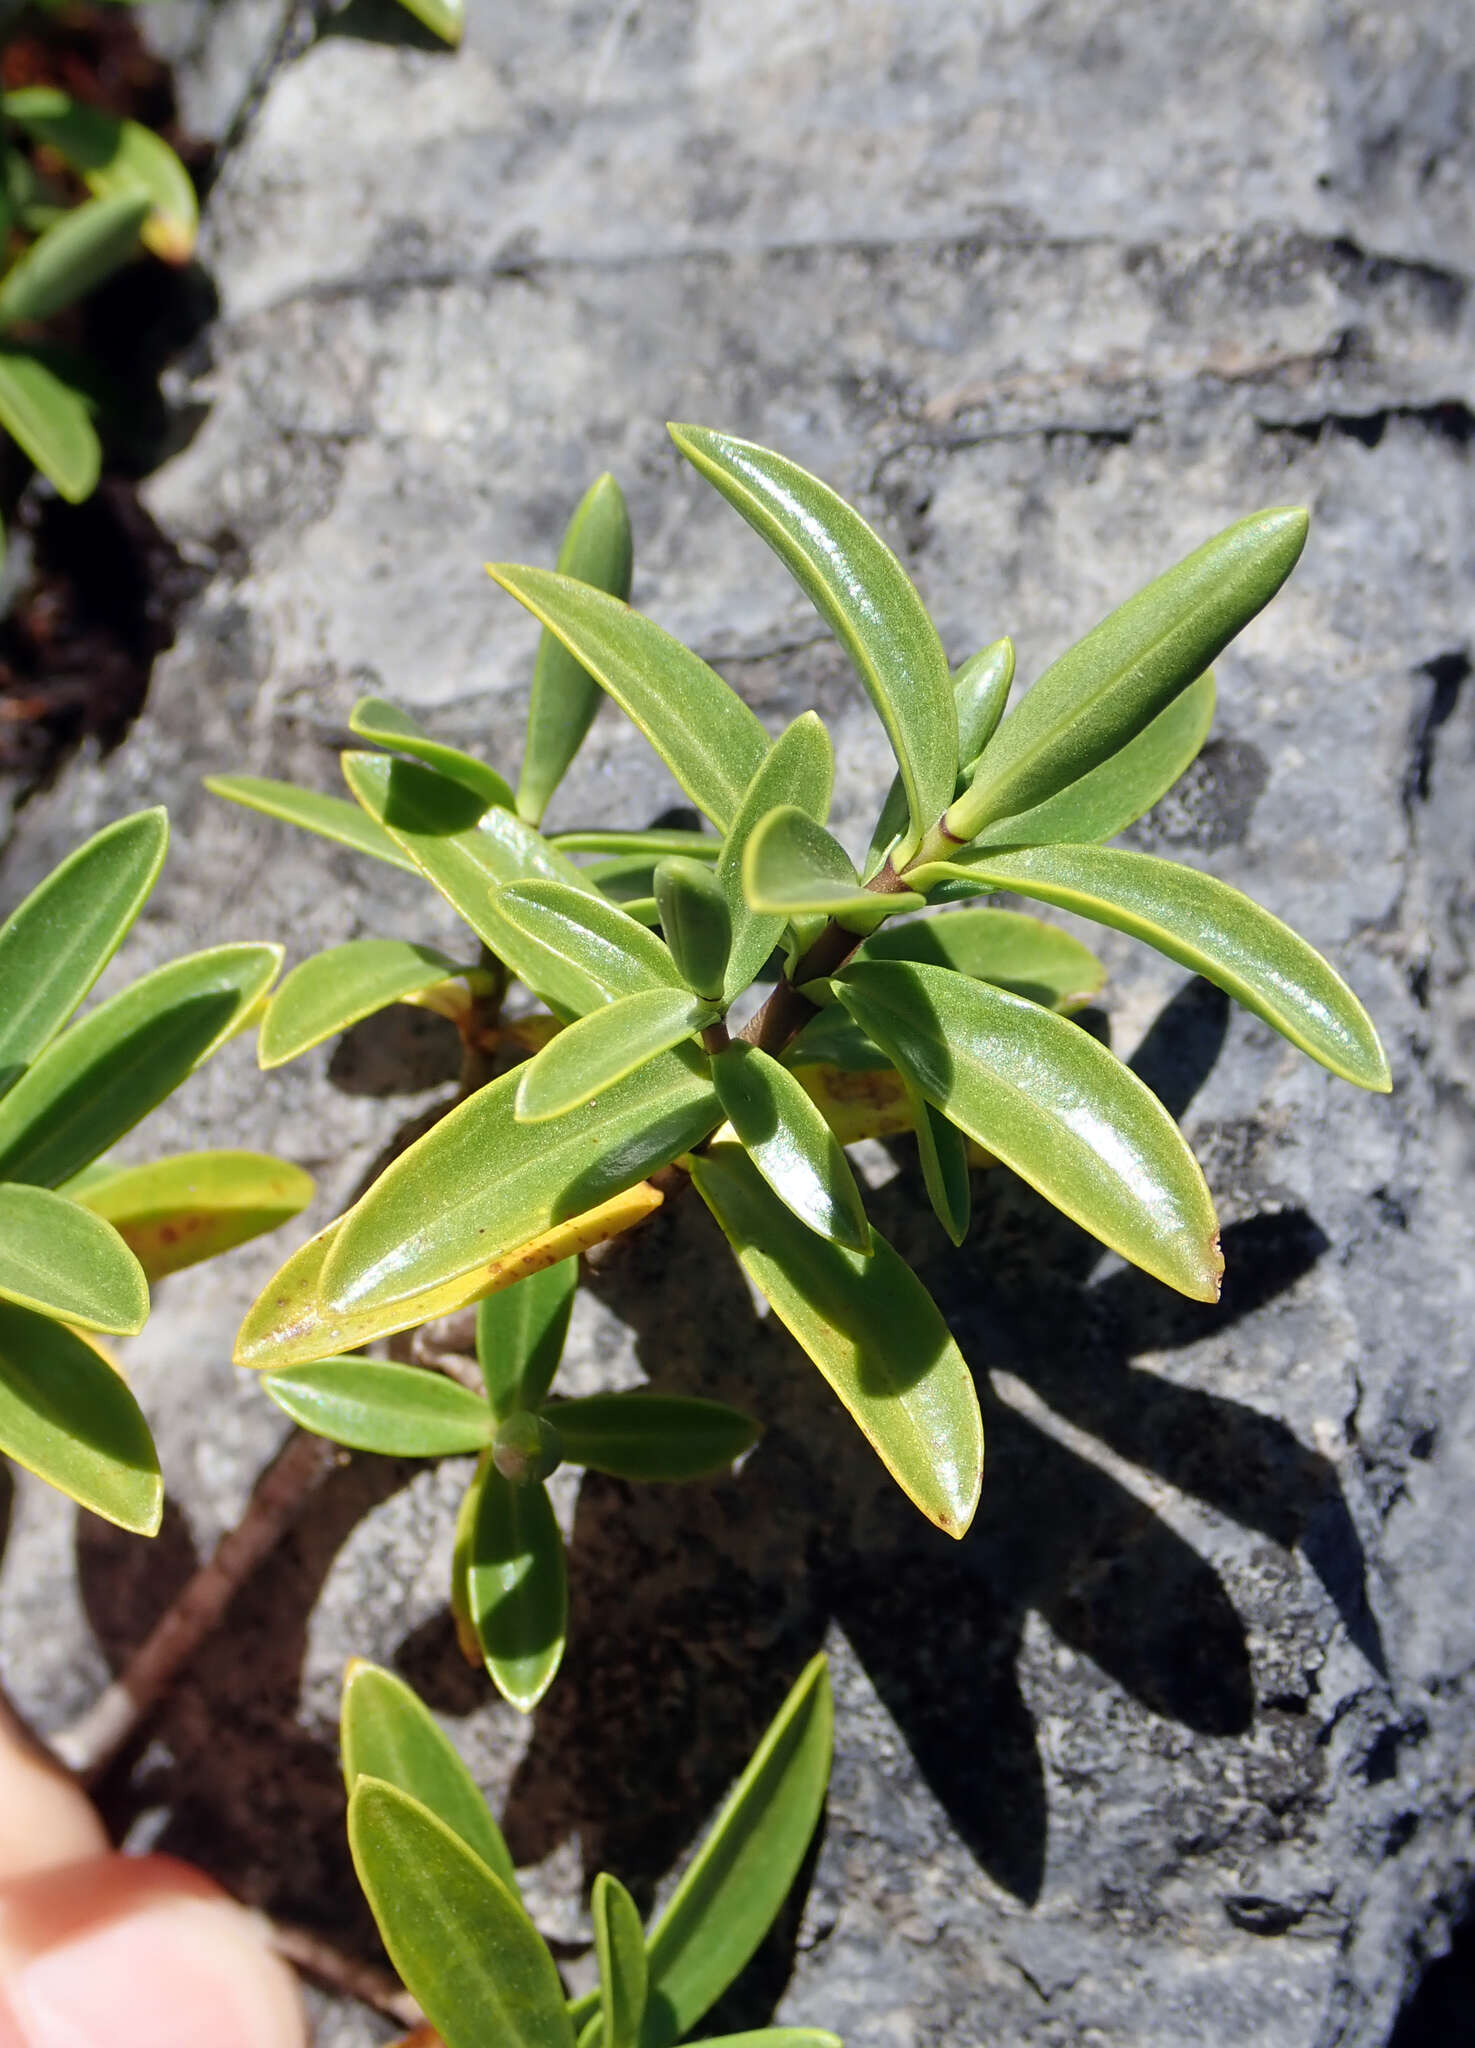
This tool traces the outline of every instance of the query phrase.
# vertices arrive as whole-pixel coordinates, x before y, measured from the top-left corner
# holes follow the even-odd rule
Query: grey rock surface
[[[1183,1303],[1114,1264],[1002,1174],[978,1179],[975,1232],[956,1258],[923,1212],[907,1150],[870,1155],[877,1218],[927,1275],[979,1373],[991,1437],[983,1509],[959,1547],[922,1526],[734,1275],[701,1215],[666,1216],[585,1287],[570,1364],[580,1386],[652,1379],[749,1403],[769,1433],[732,1485],[674,1493],[567,1484],[575,1617],[568,1669],[528,1724],[457,1670],[443,1605],[459,1470],[347,1464],[237,1606],[111,1804],[120,1826],[200,1857],[245,1894],[351,1944],[368,1938],[343,1851],[332,1728],[344,1657],[395,1660],[445,1713],[497,1801],[549,1934],[586,1937],[579,1886],[600,1862],[656,1897],[803,1659],[822,1640],[835,1655],[840,1733],[828,1822],[806,1901],[719,2017],[831,2024],[856,2048],[990,2041],[1002,2048],[1375,2048],[1470,1887],[1475,1770],[1475,1379],[1468,1186],[1475,1157],[1475,690],[1475,79],[1464,0],[1091,6],[1083,0],[651,0],[477,9],[458,57],[392,39],[394,12],[353,8],[300,55],[279,17],[248,0],[187,18],[178,45],[203,126],[231,131],[205,242],[223,313],[177,384],[203,423],[150,489],[152,508],[207,574],[133,736],[25,808],[6,861],[8,902],[90,827],[149,800],[170,804],[175,847],[127,967],[226,935],[282,936],[294,956],[366,931],[450,941],[454,921],[412,883],[207,800],[198,779],[223,766],[332,785],[347,710],[366,688],[412,703],[438,733],[514,764],[534,631],[480,573],[486,556],[543,561],[588,478],[614,468],[633,503],[638,601],[717,664],[773,728],[818,702],[839,742],[838,825],[860,838],[891,769],[880,730],[838,650],[748,529],[674,459],[660,422],[695,417],[779,445],[862,503],[916,573],[954,660],[1008,629],[1026,677],[1149,574],[1256,504],[1310,503],[1313,537],[1291,586],[1223,661],[1218,732],[1185,784],[1135,836],[1243,886],[1332,955],[1370,1004],[1394,1063],[1392,1100],[1355,1095],[1157,957],[1108,934],[1110,1036],[1182,1116],[1222,1208],[1230,1274],[1219,1310]],[[120,1539],[19,1482],[0,1595],[0,1670],[44,1727],[82,1708],[193,1555],[229,1524],[280,1434],[276,1414],[227,1359],[237,1317],[285,1248],[275,1240],[168,1285],[132,1358],[176,1507],[161,1547]],[[325,1220],[401,1123],[445,1091],[444,1047],[372,1035],[259,1080],[237,1046],[133,1144],[261,1143],[317,1172]],[[638,735],[607,708],[559,802],[559,819],[652,819],[678,796]],[[318,2039],[349,2048],[383,2035],[360,2010],[323,2003]],[[283,53],[250,120],[233,120],[270,51]]]

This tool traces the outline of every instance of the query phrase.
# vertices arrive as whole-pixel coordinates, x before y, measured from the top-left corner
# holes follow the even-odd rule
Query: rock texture
[[[1085,0],[554,0],[533,10],[478,7],[458,57],[424,48],[391,10],[357,4],[315,39],[250,0],[180,27],[198,119],[228,138],[206,243],[223,310],[176,390],[195,437],[152,483],[152,509],[202,567],[202,591],[133,736],[22,812],[4,875],[8,901],[91,825],[163,797],[176,844],[130,966],[227,934],[284,936],[294,955],[369,930],[445,940],[451,922],[414,883],[214,805],[197,786],[213,767],[292,775],[329,788],[347,709],[368,688],[411,702],[438,732],[513,763],[534,633],[480,573],[487,555],[545,561],[583,484],[613,467],[633,502],[638,601],[718,664],[773,727],[814,701],[836,724],[841,828],[859,833],[890,771],[882,737],[842,657],[749,531],[672,456],[660,422],[690,416],[780,445],[863,503],[913,568],[955,659],[1009,629],[1026,676],[1150,573],[1258,503],[1309,502],[1314,533],[1293,584],[1224,660],[1218,733],[1185,784],[1135,836],[1243,885],[1331,954],[1366,998],[1394,1061],[1393,1099],[1354,1095],[1151,954],[1111,941],[1110,1036],[1181,1114],[1223,1208],[1230,1272],[1220,1309],[1189,1306],[1112,1263],[1002,1174],[979,1179],[976,1230],[956,1258],[923,1213],[907,1149],[869,1158],[878,1218],[927,1273],[980,1375],[991,1437],[983,1510],[960,1547],[921,1526],[734,1275],[696,1213],[662,1220],[580,1296],[572,1370],[580,1385],[651,1378],[752,1403],[769,1434],[734,1484],[679,1493],[568,1484],[575,1618],[567,1672],[528,1725],[457,1671],[443,1605],[458,1470],[350,1463],[238,1605],[112,1803],[119,1825],[199,1856],[248,1895],[350,1943],[367,1937],[343,1853],[331,1723],[346,1654],[397,1661],[444,1711],[496,1797],[548,1932],[581,1940],[580,1880],[601,1860],[656,1897],[803,1658],[822,1640],[835,1654],[840,1738],[828,1823],[807,1896],[719,2017],[824,2022],[861,2048],[988,2040],[1005,2048],[1375,2048],[1465,1899],[1473,1860],[1475,1433],[1469,1178],[1475,1159],[1475,688],[1475,73],[1461,0],[1092,6]],[[170,1283],[134,1356],[177,1508],[162,1545],[145,1551],[19,1484],[0,1596],[4,1678],[45,1726],[80,1708],[193,1553],[231,1520],[279,1434],[274,1412],[226,1362],[235,1320],[281,1246]],[[135,1143],[259,1142],[317,1171],[329,1216],[397,1127],[445,1086],[444,1044],[367,1033],[260,1082],[237,1047]],[[676,797],[639,736],[606,709],[558,807],[562,820],[654,818]],[[382,2038],[378,2021],[325,2002],[319,2039],[343,2048]]]

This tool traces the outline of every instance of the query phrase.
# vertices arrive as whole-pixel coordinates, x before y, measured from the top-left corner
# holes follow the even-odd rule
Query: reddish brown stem
[[[800,992],[802,983],[825,979],[837,972],[863,941],[863,934],[852,933],[833,921],[829,923],[797,965],[791,977],[783,978],[740,1035],[748,1042],[776,1057],[818,1012],[818,1007]],[[871,892],[882,895],[905,892],[907,885],[888,862],[866,886]]]
[[[391,1972],[342,1952],[310,1929],[274,1920],[270,1923],[272,1946],[292,1966],[325,1989],[352,1998],[400,2024],[414,2028],[410,2041],[434,2041],[434,2035],[422,2030],[423,2016],[420,2006]]]
[[[208,1562],[197,1570],[116,1679],[78,1720],[52,1740],[52,1750],[86,1786],[98,1781],[181,1670],[218,1625],[237,1590],[290,1527],[325,1476],[346,1454],[326,1440],[295,1429],[255,1487],[242,1521],[221,1540]]]

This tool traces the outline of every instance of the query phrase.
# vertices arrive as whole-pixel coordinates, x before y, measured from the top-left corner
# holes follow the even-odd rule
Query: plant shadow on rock
[[[718,1395],[758,1415],[767,1432],[737,1477],[715,1485],[638,1488],[590,1474],[581,1481],[570,1553],[570,1658],[535,1718],[502,1818],[516,1861],[535,1864],[577,1834],[586,1868],[618,1871],[647,1910],[661,1881],[702,1830],[832,1620],[843,1630],[954,1830],[983,1870],[1026,1904],[1041,1892],[1049,1815],[1036,1729],[1016,1672],[1030,1611],[1150,1711],[1201,1735],[1244,1736],[1255,1713],[1245,1629],[1215,1568],[1131,1492],[981,1385],[989,1452],[979,1516],[961,1544],[934,1531],[899,1494],[849,1420],[772,1317],[759,1318],[742,1276],[701,1205],[687,1198],[661,1212],[585,1281],[633,1333],[642,1369],[662,1389]],[[1101,1248],[1004,1171],[974,1177],[979,1216],[961,1254],[945,1246],[926,1207],[911,1145],[896,1145],[902,1171],[870,1200],[875,1221],[936,1293],[967,1355],[1030,1385],[1052,1410],[1123,1457],[1309,1560],[1366,1656],[1383,1668],[1358,1538],[1332,1466],[1281,1423],[1227,1397],[1173,1385],[1132,1360],[1221,1332],[1283,1293],[1315,1264],[1327,1242],[1305,1211],[1260,1216],[1225,1231],[1229,1276],[1220,1305],[1190,1304],[1129,1270],[1093,1280]],[[295,1529],[248,1585],[156,1724],[158,1743],[113,1777],[107,1814],[118,1831],[147,1806],[171,1810],[159,1846],[195,1858],[251,1900],[372,1949],[374,1940],[347,1863],[337,1754],[296,1723],[307,1622],[334,1557],[359,1519],[405,1483],[415,1465],[352,1457],[324,1485]],[[116,1666],[170,1596],[153,1547],[84,1518],[80,1568],[89,1611]],[[1180,1115],[1219,1056],[1228,1008],[1216,990],[1192,982],[1160,1015],[1132,1064]],[[447,1615],[407,1637],[395,1660],[433,1708],[464,1716],[487,1697],[459,1658]],[[713,2018],[732,2031],[764,2023],[790,1976],[807,1876],[777,1926]]]

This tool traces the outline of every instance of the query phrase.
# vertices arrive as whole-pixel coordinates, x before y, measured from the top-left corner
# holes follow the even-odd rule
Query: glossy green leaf
[[[754,830],[773,809],[791,805],[821,826],[828,813],[834,780],[834,755],[829,735],[818,715],[811,710],[797,717],[775,741],[742,798],[718,859],[717,874],[726,894],[731,922],[732,939],[723,992],[729,1002],[752,983],[780,940],[788,920],[785,913],[761,913],[750,905],[743,889],[743,859]]]
[[[1061,929],[1024,914],[992,908],[975,908],[889,925],[866,940],[854,956],[858,960],[909,960],[934,963],[994,984],[1050,1008],[1066,1012],[1080,1007],[1098,993],[1105,979],[1105,966],[1078,940]]]
[[[474,1269],[631,1186],[701,1140],[720,1120],[704,1059],[685,1048],[660,1055],[598,1099],[549,1125],[520,1125],[512,1112],[520,1076],[515,1069],[462,1103],[398,1158],[346,1216],[325,1258],[320,1285],[321,1303],[330,1314],[385,1306]]]
[[[833,1067],[846,1074],[860,1074],[889,1068],[891,1064],[837,1001],[830,1004],[802,1028],[785,1053],[785,1064],[793,1068],[808,1066]]]
[[[449,1607],[458,1649],[467,1665],[476,1671],[482,1667],[483,1659],[472,1616],[469,1575],[472,1539],[480,1498],[480,1488],[490,1461],[489,1453],[484,1452],[478,1460],[476,1471],[459,1505],[454,1528],[449,1599]]]
[[[434,740],[411,714],[386,699],[371,696],[357,701],[350,715],[349,728],[355,735],[389,751],[416,759],[471,791],[489,805],[498,805],[511,810],[514,806],[513,791],[503,777],[488,764],[451,745]]]
[[[752,1419],[722,1404],[701,1399],[655,1394],[642,1389],[556,1402],[545,1411],[560,1436],[565,1461],[627,1480],[681,1482],[724,1473],[755,1444],[761,1432]]]
[[[162,1519],[163,1487],[153,1443],[139,1406],[118,1372],[78,1334],[54,1320],[0,1300],[0,1450],[104,1519],[136,1533],[155,1535]]]
[[[493,1413],[499,1419],[520,1409],[537,1407],[547,1393],[562,1357],[578,1283],[578,1260],[570,1257],[488,1297],[477,1306],[476,1351]]]
[[[341,1218],[318,1233],[286,1261],[246,1312],[234,1345],[235,1363],[254,1369],[279,1369],[358,1349],[375,1340],[450,1315],[634,1227],[661,1206],[664,1196],[651,1182],[641,1179],[589,1209],[580,1209],[541,1232],[450,1277],[366,1308],[328,1310],[320,1299],[321,1274],[346,1219]]]
[[[1096,842],[1113,838],[1147,812],[1173,786],[1201,751],[1211,726],[1215,708],[1215,681],[1211,670],[1192,683],[1129,742],[1095,768],[1032,809],[994,822],[979,835],[976,844],[990,847],[1064,842]]]
[[[304,1429],[350,1448],[391,1456],[438,1457],[479,1451],[492,1439],[493,1419],[488,1402],[451,1380],[427,1369],[359,1357],[340,1357],[264,1374],[262,1384],[269,1396]]]
[[[685,990],[649,989],[619,999],[566,1027],[520,1070],[514,1113],[521,1124],[542,1123],[590,1103],[662,1052],[684,1041],[717,1018],[717,1010]]]
[[[1216,1300],[1223,1265],[1213,1207],[1202,1173],[1167,1110],[1133,1073],[1083,1030],[1033,1003],[935,965],[875,961],[850,967],[835,984],[839,999],[911,1083],[958,1126],[1114,1251],[1194,1299]]]
[[[689,995],[670,952],[660,940],[621,909],[597,896],[555,880],[536,879],[508,884],[493,900],[497,915],[550,958],[560,962],[568,977],[579,976],[585,992],[582,1010],[592,1010],[612,999],[660,989]]]
[[[962,1133],[909,1083],[907,1088],[925,1186],[931,1206],[948,1237],[960,1247],[967,1234],[971,1213],[971,1188],[966,1142]]]
[[[869,1258],[832,1244],[798,1222],[735,1143],[715,1143],[690,1163],[694,1180],[753,1283],[823,1374],[902,1489],[925,1515],[948,1534],[961,1537],[972,1519],[982,1482],[983,1428],[973,1378],[928,1292],[895,1251],[874,1231]]]
[[[647,1998],[648,1978],[644,1934],[638,1910],[624,1887],[611,1874],[598,1873],[591,1894],[591,1912],[600,1979],[603,2048],[636,2048]]]
[[[0,280],[0,328],[12,328],[21,323],[44,323],[88,293],[137,253],[141,228],[151,209],[147,194],[127,192],[104,198],[90,199],[67,213],[38,237]]]
[[[392,1963],[447,2048],[573,2048],[573,2035],[556,1966],[544,1942],[514,1895],[462,1838],[419,1801],[397,1788],[365,1774],[354,1785],[348,1808],[348,1839],[355,1867]]]
[[[802,914],[827,914],[856,929],[864,929],[890,915],[921,906],[925,898],[910,891],[885,894],[865,889],[839,841],[794,805],[780,805],[760,820],[749,836],[742,862],[742,885],[750,908],[789,919]]]
[[[842,2038],[825,2030],[806,2027],[774,2027],[718,2037],[706,2037],[690,2044],[688,2048],[843,2048]]]
[[[531,688],[526,746],[517,796],[518,813],[536,825],[587,735],[599,702],[599,684],[551,630],[542,632]],[[623,602],[629,598],[633,554],[629,518],[623,494],[613,476],[605,472],[586,492],[565,534],[556,564],[558,573],[602,591]]]
[[[1004,636],[961,664],[952,678],[959,729],[960,776],[970,775],[1003,719],[1015,672],[1015,650],[1012,640]]]
[[[494,897],[503,884],[530,879],[557,882],[593,904],[603,900],[577,867],[510,811],[499,807],[484,808],[473,793],[418,763],[362,754],[343,756],[343,772],[356,797],[491,951],[562,1018],[576,1016],[606,998],[603,988],[508,919]]]
[[[863,1201],[844,1153],[824,1119],[794,1075],[757,1047],[737,1040],[712,1058],[712,1077],[720,1105],[745,1150],[771,1188],[794,1214],[820,1235],[859,1254],[869,1255],[872,1239]]]
[[[96,1169],[67,1183],[64,1191],[113,1226],[137,1258],[150,1282],[214,1256],[287,1222],[309,1204],[316,1190],[311,1176],[285,1160],[251,1151],[221,1150],[182,1154],[134,1167]]]
[[[80,503],[96,488],[101,466],[101,446],[86,399],[37,357],[22,348],[0,345],[0,425],[67,502]]]
[[[666,856],[654,867],[652,881],[663,938],[687,987],[700,997],[720,1003],[732,939],[732,926],[726,891],[712,868],[681,856]]]
[[[167,816],[161,807],[120,819],[79,846],[33,890],[0,927],[0,1091],[42,1051],[90,989],[135,920],[160,871],[168,840]]]
[[[458,46],[464,33],[465,13],[465,0],[401,0],[401,4],[426,27],[448,45]]]
[[[1002,716],[1013,679],[1015,659],[1013,643],[1005,637],[963,663],[953,676],[954,701],[959,730],[959,760],[964,764],[954,791],[960,791]],[[906,791],[899,774],[892,781],[871,839],[864,874],[866,880],[878,872],[903,832],[909,818]]]
[[[52,1186],[69,1178],[117,1141],[232,1035],[271,982],[282,960],[280,947],[243,943],[220,946],[172,961],[91,1010],[55,1039],[0,1102],[0,1177]]]
[[[468,1580],[472,1619],[488,1671],[502,1696],[521,1711],[529,1713],[551,1684],[563,1656],[567,1624],[567,1578],[563,1539],[544,1485],[513,1485],[491,1464],[482,1475],[469,1559]]]
[[[907,793],[911,821],[898,852],[908,856],[952,800],[958,767],[958,728],[948,662],[932,621],[900,562],[870,526],[826,484],[775,452],[695,425],[673,425],[668,429],[681,453],[718,489],[780,557],[847,650],[888,732]]]
[[[1229,641],[1268,603],[1294,566],[1304,545],[1308,517],[1301,508],[1279,508],[1257,513],[1222,532],[1120,607],[1045,672],[1001,725],[970,787],[948,811],[947,831],[960,841],[970,840],[993,821],[1029,810],[1083,776],[1127,744],[1184,689],[1204,673]]]
[[[515,1901],[519,1896],[516,1875],[506,1844],[485,1800],[455,1746],[411,1688],[388,1671],[355,1658],[346,1671],[341,1711],[340,1736],[345,1787],[350,1796],[363,1776],[379,1780],[420,1803],[471,1850],[504,1885]]]
[[[145,1274],[131,1250],[107,1223],[75,1202],[42,1187],[0,1183],[0,1298],[87,1329],[132,1335],[143,1327],[150,1308]]]
[[[823,1807],[833,1742],[833,1705],[825,1658],[814,1657],[794,1685],[651,1932],[647,1946],[649,1990],[640,2048],[671,2048],[717,2000],[749,1960],[778,1913],[798,1873]]]
[[[416,864],[379,825],[369,818],[358,804],[283,782],[250,776],[213,776],[205,778],[204,786],[215,795],[266,816],[297,827],[411,873],[419,872]]]
[[[502,564],[489,567],[495,580],[547,626],[646,735],[696,807],[725,832],[769,742],[756,716],[707,664],[652,621],[614,598],[569,578],[534,568]]]
[[[1136,936],[1216,984],[1331,1071],[1367,1089],[1385,1093],[1392,1085],[1386,1059],[1366,1011],[1335,970],[1297,934],[1230,885],[1180,864],[1133,851],[1080,845],[967,855],[965,872],[993,887],[1036,898]]]
[[[53,87],[38,86],[7,93],[3,100],[3,114],[23,127],[32,139],[51,148],[77,172],[95,197],[145,197],[150,210],[139,232],[144,245],[168,263],[184,264],[193,253],[198,225],[198,207],[194,185],[175,152],[151,128],[74,99]]]
[[[549,843],[564,853],[584,852],[617,856],[644,855],[653,861],[670,853],[716,861],[724,842],[709,832],[676,828],[655,828],[627,831],[598,828],[586,828],[551,834]]]
[[[314,956],[290,971],[272,997],[259,1031],[258,1058],[263,1070],[279,1066],[379,1010],[466,970],[433,948],[396,940],[372,939],[349,942]]]

